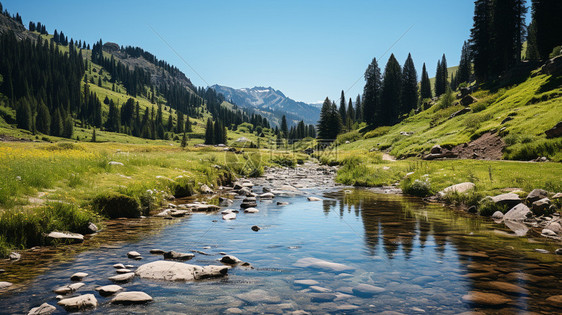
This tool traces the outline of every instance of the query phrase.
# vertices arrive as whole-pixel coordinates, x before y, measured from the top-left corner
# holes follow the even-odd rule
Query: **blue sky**
[[[258,86],[270,86],[280,90],[293,99],[308,102],[322,101],[325,97],[339,98],[341,90],[349,91],[346,95],[354,97],[363,91],[364,79],[352,86],[362,75],[374,56],[382,70],[392,52],[402,65],[410,51],[420,77],[423,61],[427,64],[430,77],[434,76],[437,61],[445,52],[449,66],[458,65],[462,43],[469,37],[473,13],[473,0],[421,0],[273,1],[192,1],[137,1],[5,0],[1,3],[13,14],[20,12],[26,25],[30,20],[43,22],[51,34],[55,29],[62,30],[67,36],[92,43],[100,39],[124,45],[138,46],[178,67],[198,86],[218,84],[239,88]],[[178,54],[199,73],[202,79],[167,46],[151,28],[163,37]],[[386,54],[382,54],[413,25],[412,29]]]

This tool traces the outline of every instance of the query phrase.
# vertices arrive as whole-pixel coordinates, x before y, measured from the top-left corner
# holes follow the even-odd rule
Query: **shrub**
[[[554,58],[562,54],[562,46],[558,46],[554,47],[552,51],[549,55],[549,58]]]
[[[464,206],[468,208],[472,206],[478,207],[479,203],[483,196],[478,192],[472,191],[464,193],[460,193],[453,191],[448,193],[443,196],[443,200],[448,204],[456,206]]]
[[[481,216],[485,216],[488,217],[490,216],[497,211],[499,211],[503,213],[507,213],[508,208],[506,205],[500,206],[495,203],[489,198],[483,198],[479,203],[478,207],[478,211]]]
[[[177,198],[181,198],[191,196],[195,193],[195,188],[194,190],[195,183],[191,180],[187,178],[183,177],[185,178],[179,178],[174,181],[171,185],[171,190],[173,195]]]
[[[341,145],[346,143],[346,141],[353,142],[359,140],[363,138],[361,134],[360,134],[358,130],[354,130],[352,131],[338,135],[335,142],[336,145]]]
[[[292,158],[289,156],[276,156],[271,160],[272,162],[281,166],[286,167],[294,168],[296,165],[296,161]]]
[[[388,133],[391,128],[391,126],[380,126],[382,127],[377,127],[377,128],[366,133],[365,132],[364,138],[367,139],[382,136]]]
[[[420,197],[424,197],[432,195],[432,191],[430,183],[428,179],[422,180],[417,179],[413,181],[409,178],[406,178],[401,184],[403,192],[407,194]]]
[[[104,216],[111,218],[127,217],[128,218],[138,218],[141,214],[141,210],[140,205],[138,200],[132,197],[118,193],[109,193],[107,194],[99,195],[95,197],[92,204],[94,209]]]

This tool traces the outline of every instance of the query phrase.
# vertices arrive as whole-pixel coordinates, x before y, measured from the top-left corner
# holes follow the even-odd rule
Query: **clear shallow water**
[[[22,290],[0,295],[0,313],[25,313],[44,302],[57,305],[53,288],[70,283],[69,278],[74,272],[83,271],[90,274],[77,294],[94,293],[101,305],[90,313],[175,313],[180,314],[221,313],[230,308],[239,308],[245,313],[288,313],[296,309],[315,313],[363,313],[394,311],[406,314],[426,313],[455,314],[471,310],[489,313],[521,313],[528,311],[557,314],[561,310],[545,302],[547,297],[562,294],[561,278],[562,266],[560,256],[534,252],[535,247],[553,251],[554,245],[535,243],[522,239],[506,236],[502,226],[484,222],[435,205],[427,205],[402,196],[377,194],[364,190],[352,190],[350,194],[341,190],[321,195],[325,201],[311,203],[303,196],[277,198],[272,202],[258,202],[259,214],[239,214],[235,221],[223,221],[220,214],[196,214],[177,220],[164,228],[149,229],[152,233],[134,231],[135,237],[116,246],[101,247],[73,255],[68,261],[51,265],[49,269],[36,277]],[[166,282],[135,278],[132,282],[121,285],[128,291],[142,290],[155,298],[153,303],[140,306],[114,306],[94,291],[96,286],[112,284],[107,278],[116,274],[112,264],[119,263],[138,265],[161,259],[161,255],[152,255],[147,252],[154,248],[184,252],[200,250],[212,255],[197,254],[189,263],[200,265],[219,264],[220,252],[226,252],[252,264],[254,269],[235,267],[226,278],[194,282]],[[510,300],[508,304],[493,308],[466,303],[461,298],[472,290],[498,294]],[[295,285],[294,280],[313,279],[319,286],[337,294],[336,301],[320,302],[313,299],[314,291],[304,286]],[[298,260],[310,257],[347,265],[349,269],[341,271],[296,266]],[[358,296],[350,289],[360,284],[369,284],[386,289],[372,297]],[[268,301],[249,301],[245,293],[264,289]],[[144,258],[140,261],[126,259],[126,253],[132,250],[140,252]],[[511,293],[513,287],[505,288],[506,283],[525,289],[518,293]],[[503,283],[501,290],[491,285],[492,281]],[[289,201],[289,206],[277,206],[276,201]],[[263,229],[256,233],[249,228],[254,224]],[[123,236],[116,231],[113,236],[118,239]]]

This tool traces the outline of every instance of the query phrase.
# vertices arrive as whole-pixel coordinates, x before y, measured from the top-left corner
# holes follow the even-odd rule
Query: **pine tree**
[[[435,82],[435,95],[438,97],[445,93],[449,85],[448,80],[448,75],[447,64],[445,54],[443,54],[442,59],[438,62],[436,71]]]
[[[470,51],[469,44],[465,41],[462,48],[460,60],[458,69],[456,73],[456,80],[457,84],[470,81],[471,69],[472,65],[471,64]]]
[[[61,111],[57,108],[52,114],[51,129],[50,134],[58,137],[62,136],[63,132],[63,121],[60,112]]]
[[[91,141],[92,142],[96,142],[97,140],[96,132],[96,128],[93,128],[92,136]]]
[[[419,95],[418,91],[417,72],[410,53],[403,67],[402,74],[401,105],[402,103],[400,114],[408,114],[412,110],[416,109],[418,102]]]
[[[534,20],[532,20],[528,28],[527,45],[526,53],[525,53],[527,61],[528,60],[538,60],[540,59],[540,55],[538,49],[536,35],[536,28]]]
[[[185,129],[183,129],[187,132],[192,132],[192,126],[189,116],[186,116],[185,125]]]
[[[182,133],[185,131],[184,128],[184,117],[182,112],[178,111],[177,112],[177,118],[176,133]]]
[[[420,96],[422,100],[425,99],[434,97],[432,95],[431,85],[429,77],[427,72],[425,62],[423,65],[420,86]]]
[[[74,129],[74,124],[71,115],[67,115],[66,119],[64,121],[63,128],[63,132],[62,136],[66,138],[71,139],[73,135]]]
[[[363,114],[363,107],[361,101],[361,96],[358,94],[356,98],[355,109],[355,121],[360,122],[364,121]],[[379,73],[380,75],[380,70]]]
[[[16,114],[16,118],[17,126],[18,128],[27,130],[31,131],[32,129],[32,114],[29,103],[26,99],[22,99],[24,100],[20,101],[18,107],[17,105]]]
[[[355,116],[356,118],[355,111],[355,110],[353,106],[352,100],[350,97],[349,99],[347,111],[347,124],[348,129],[351,129],[351,125],[355,122]]]
[[[168,132],[172,132],[174,131],[173,116],[171,114],[168,116],[168,120],[166,129]]]
[[[402,76],[402,70],[398,62],[392,53],[385,68],[381,93],[381,101],[382,105],[380,118],[376,120],[376,125],[380,126],[385,125],[394,125],[398,120],[399,110],[401,106],[400,95],[401,97]]]
[[[344,124],[347,120],[346,105],[346,101],[343,89],[341,92],[339,111],[339,112],[342,122],[344,122]]]
[[[493,61],[490,68],[492,75],[499,76],[520,60],[520,56],[522,41],[521,39],[524,35],[525,28],[524,19],[526,8],[524,4],[524,0],[507,0],[497,1],[492,1],[491,15],[492,13],[491,34],[491,42],[493,45]]]
[[[285,115],[282,116],[281,127],[280,132],[282,133],[282,137],[286,139],[288,138],[288,129],[286,117]]]
[[[187,136],[185,132],[184,131],[183,136],[181,142],[181,147],[183,148],[187,146]]]
[[[46,105],[41,101],[38,105],[36,120],[36,129],[40,132],[47,135],[50,133],[51,117],[48,109]]]
[[[552,0],[532,0],[532,17],[535,29],[536,46],[541,59],[547,59],[553,48],[562,44],[562,18],[562,1]]]
[[[205,141],[204,143],[208,145],[214,144],[214,136],[213,123],[209,117],[207,120],[205,132]]]
[[[380,97],[382,84],[381,81],[381,75],[376,58],[374,58],[366,70],[364,77],[365,77],[366,83],[364,88],[361,106],[361,112],[363,120],[368,124],[374,124],[379,121],[382,109]]]
[[[490,60],[492,60],[493,54],[491,44],[491,24],[492,20],[491,13],[491,0],[475,0],[475,7],[473,28],[471,29],[470,46],[474,67],[475,76],[478,82],[483,82],[487,80],[490,74]]]

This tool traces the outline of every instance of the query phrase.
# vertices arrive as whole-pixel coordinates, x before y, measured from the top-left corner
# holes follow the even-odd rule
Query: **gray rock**
[[[230,255],[224,255],[220,260],[221,263],[233,265],[233,264],[237,264],[242,262],[241,260],[234,256]]]
[[[66,232],[60,232],[52,231],[54,232],[50,232],[47,236],[47,238],[53,240],[68,241],[74,243],[78,243],[83,242],[84,238],[82,234]]]
[[[356,296],[365,297],[370,297],[383,292],[387,290],[386,289],[367,284],[359,284],[353,288],[353,292]]]
[[[328,293],[332,291],[332,290],[329,289],[324,287],[313,285],[314,286],[310,286],[309,289],[315,292],[324,293]]]
[[[495,204],[500,205],[506,205],[510,207],[512,207],[520,203],[522,201],[521,200],[517,194],[511,193],[505,193],[507,194],[502,194],[492,197],[491,198],[491,199]]]
[[[271,294],[264,290],[260,289],[256,289],[246,293],[236,295],[236,297],[244,301],[252,303],[278,303],[282,300],[281,299],[278,295]]]
[[[251,227],[251,231],[252,230],[256,232],[260,230],[261,228],[259,226],[255,225]]]
[[[560,255],[562,255],[562,248],[559,248],[555,250],[555,254]]]
[[[311,286],[319,284],[319,282],[315,280],[309,279],[306,279],[302,280],[295,280],[294,283],[295,285],[304,286]]]
[[[224,313],[227,314],[243,314],[243,311],[239,308],[229,308],[227,309],[226,309]]]
[[[307,200],[310,201],[322,201],[322,199],[317,197],[308,197]]]
[[[3,289],[9,287],[13,285],[11,282],[1,281],[0,282],[0,289]]]
[[[502,212],[498,211],[497,211],[493,213],[492,218],[495,219],[499,219],[497,220],[503,219],[504,215]]]
[[[173,281],[187,281],[196,280],[214,277],[222,277],[227,274],[229,267],[223,266],[204,266],[204,267],[177,262],[167,261],[156,261],[139,266],[134,273],[142,278]]]
[[[542,189],[535,189],[531,191],[526,198],[526,201],[530,203],[531,204],[536,201],[547,197],[548,196],[548,192]]]
[[[541,234],[547,236],[557,236],[557,234],[553,231],[549,229],[546,229],[546,228],[542,230]]]
[[[124,289],[121,286],[117,285],[107,285],[105,286],[98,287],[94,290],[98,291],[101,296],[109,296],[114,294]]]
[[[487,293],[475,291],[470,291],[469,294],[463,296],[462,299],[463,301],[468,303],[489,306],[498,306],[506,304],[510,302],[511,300],[501,295],[496,294],[492,293]]]
[[[200,192],[203,194],[213,194],[214,192],[208,185],[204,184],[200,186]]]
[[[547,198],[543,198],[541,199],[536,201],[532,203],[532,211],[535,215],[539,215],[550,214],[549,210],[551,203],[549,199]]]
[[[273,193],[269,192],[265,193],[264,193],[258,196],[262,199],[272,199],[276,196]]]
[[[293,265],[299,267],[310,267],[329,270],[332,271],[339,272],[347,270],[353,270],[354,268],[343,264],[330,262],[325,260],[310,257],[306,258],[300,259]]]
[[[61,306],[67,311],[78,311],[97,307],[98,303],[97,300],[93,294],[87,294],[65,299],[61,300],[56,303]]]
[[[113,267],[117,269],[124,269],[125,267],[123,264],[119,263],[118,264],[114,264]]]
[[[557,222],[550,222],[544,227],[556,233],[560,233],[562,232],[562,228],[560,224]]]
[[[120,162],[115,161],[111,161],[107,164],[109,165],[116,166],[124,166],[124,164]]]
[[[263,187],[262,189],[263,193],[271,193],[272,189],[269,187]]]
[[[521,221],[526,220],[527,216],[531,214],[531,210],[525,205],[521,203],[519,203],[508,211],[504,216],[504,220],[515,221]]]
[[[562,193],[557,193],[551,197],[553,198],[551,199],[562,199]]]
[[[161,255],[165,253],[165,251],[160,249],[152,249],[148,252],[150,252],[150,254],[156,254]]]
[[[191,253],[183,253],[172,251],[170,251],[163,254],[164,259],[179,260],[187,260],[192,259],[195,255]]]
[[[311,297],[311,301],[317,303],[330,302],[336,299],[337,295],[333,293],[314,293],[310,294]]]
[[[442,153],[442,149],[440,145],[437,144],[433,146],[430,150],[430,154],[437,154]]]
[[[85,285],[84,283],[78,282],[80,283],[75,283],[65,286],[59,287],[53,290],[56,294],[66,295],[74,292]]]
[[[474,189],[475,188],[475,184],[470,182],[465,182],[463,183],[462,183],[450,186],[444,189],[440,192],[438,193],[440,197],[442,197],[449,193],[457,193],[461,194]]]
[[[237,216],[236,213],[231,212],[231,213],[224,214],[222,217],[223,220],[232,220],[236,219]]]
[[[504,224],[519,237],[525,236],[528,233],[529,229],[525,224],[519,221],[516,221],[504,220]]]
[[[243,211],[246,213],[257,213],[260,211],[256,208],[250,207],[251,208],[247,208]]]
[[[82,272],[78,272],[76,273],[75,273],[69,278],[73,281],[80,281],[84,278],[88,276],[88,273]]]
[[[278,200],[277,205],[282,206],[288,205],[290,203],[286,202],[279,201]]]
[[[143,292],[139,291],[132,291],[128,292],[122,292],[117,294],[111,301],[112,304],[126,304],[124,305],[133,304],[142,304],[150,302],[153,300],[151,296]]]
[[[561,137],[562,135],[562,121],[560,122],[559,122],[553,127],[545,132],[547,138],[552,138]],[[560,64],[560,59],[558,63]]]
[[[45,315],[52,314],[56,309],[57,308],[47,303],[44,303],[39,306],[31,309],[28,313],[28,315]]]
[[[120,283],[127,282],[133,279],[135,275],[135,273],[131,272],[132,273],[119,274],[115,276],[109,277],[108,279],[114,282]]]
[[[118,269],[115,271],[119,274],[131,273],[132,271],[129,269],[125,268],[123,269]]]
[[[88,232],[87,234],[93,234],[98,232],[99,230],[99,229],[96,224],[95,224],[91,222],[90,222],[87,228]]]
[[[138,259],[136,258],[141,257],[141,254],[136,251],[130,251],[127,253],[127,257],[133,259]]]
[[[222,207],[228,207],[232,205],[234,201],[228,198],[223,197],[219,197],[219,205]]]
[[[550,253],[549,251],[544,249],[537,248],[533,250],[537,251],[536,252],[544,254],[548,254]]]

